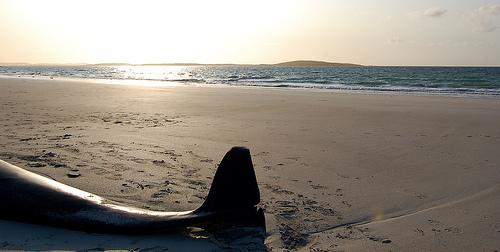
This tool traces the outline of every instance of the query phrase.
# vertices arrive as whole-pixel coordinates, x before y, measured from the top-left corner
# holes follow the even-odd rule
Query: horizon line
[[[291,60],[293,61],[288,61],[276,63],[207,63],[185,62],[180,62],[170,63],[166,62],[158,63],[136,63],[116,62],[94,63],[37,63],[15,62],[0,62],[0,65],[15,66],[152,66],[156,65],[175,66],[237,66],[265,66],[288,65],[292,64],[301,65],[345,65],[362,66],[361,64],[347,63],[341,63],[324,61],[316,60]]]
[[[500,65],[429,65],[365,65],[354,63],[344,63],[332,62],[317,60],[294,60],[277,63],[191,63],[188,62],[184,63],[176,62],[178,63],[125,63],[121,62],[113,63],[107,62],[109,63],[36,63],[14,62],[0,62],[0,67],[5,66],[364,66],[387,67],[500,67]]]

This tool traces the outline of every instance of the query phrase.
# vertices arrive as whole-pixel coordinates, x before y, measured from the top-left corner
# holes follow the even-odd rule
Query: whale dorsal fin
[[[221,162],[218,169],[215,174],[209,193],[204,203],[196,210],[197,212],[228,211],[235,211],[235,210],[252,208],[260,202],[260,194],[253,166],[249,149],[242,147],[233,147],[224,157]]]

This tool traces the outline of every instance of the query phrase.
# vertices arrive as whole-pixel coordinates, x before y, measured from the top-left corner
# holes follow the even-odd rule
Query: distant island
[[[361,66],[363,65],[348,63],[338,63],[321,61],[305,60],[299,60],[295,61],[291,61],[273,64],[230,64],[232,63],[224,64],[214,64],[192,63],[161,63],[141,64],[119,63],[103,63],[95,64],[79,63],[57,64],[46,63],[40,64],[18,63],[0,63],[0,66]]]
[[[320,61],[304,60],[299,60],[297,61],[291,61],[280,63],[275,64],[271,64],[271,66],[363,66],[358,64],[344,63],[337,63]]]

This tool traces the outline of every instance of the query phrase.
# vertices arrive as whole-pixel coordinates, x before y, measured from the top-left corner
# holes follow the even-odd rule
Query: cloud
[[[406,45],[416,47],[445,47],[454,45],[453,41],[448,40],[440,41],[421,41],[409,40],[403,39],[399,37],[391,37],[387,39],[388,44],[399,45]]]
[[[439,7],[433,7],[428,9],[423,12],[423,16],[425,17],[438,18],[445,14],[447,12],[446,9]]]
[[[489,7],[483,6],[475,10],[465,13],[462,18],[465,22],[469,23],[474,26],[474,30],[482,32],[492,32],[500,27],[494,23],[494,18],[500,15],[500,3]]]
[[[394,21],[394,16],[387,16],[385,17],[381,17],[380,20],[388,22],[390,22]]]
[[[410,13],[411,18],[412,17],[425,18],[439,18],[443,16],[447,11],[447,10],[441,7],[433,7],[423,11],[419,11]]]
[[[486,47],[487,45],[485,43],[481,42],[476,42],[466,41],[461,44],[465,47]]]
[[[398,37],[390,37],[392,38],[388,38],[388,42],[391,44],[402,44],[407,43],[404,40]]]

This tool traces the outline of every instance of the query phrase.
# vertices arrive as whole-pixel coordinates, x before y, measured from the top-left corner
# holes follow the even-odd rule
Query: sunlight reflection
[[[196,80],[196,76],[189,72],[188,67],[182,66],[155,66],[148,65],[146,66],[118,66],[112,67],[112,71],[108,73],[111,78],[102,80],[103,79],[96,80],[96,82],[111,84],[116,84],[140,86],[179,86]]]
[[[181,86],[186,84],[178,82],[170,81],[166,81],[144,80],[112,80],[98,79],[96,80],[87,80],[94,83],[102,83],[106,84],[123,85],[137,86],[148,87],[156,87],[175,86]]]
[[[372,209],[372,215],[371,217],[372,221],[379,221],[383,219],[384,217],[383,209],[381,207],[377,206]]]

